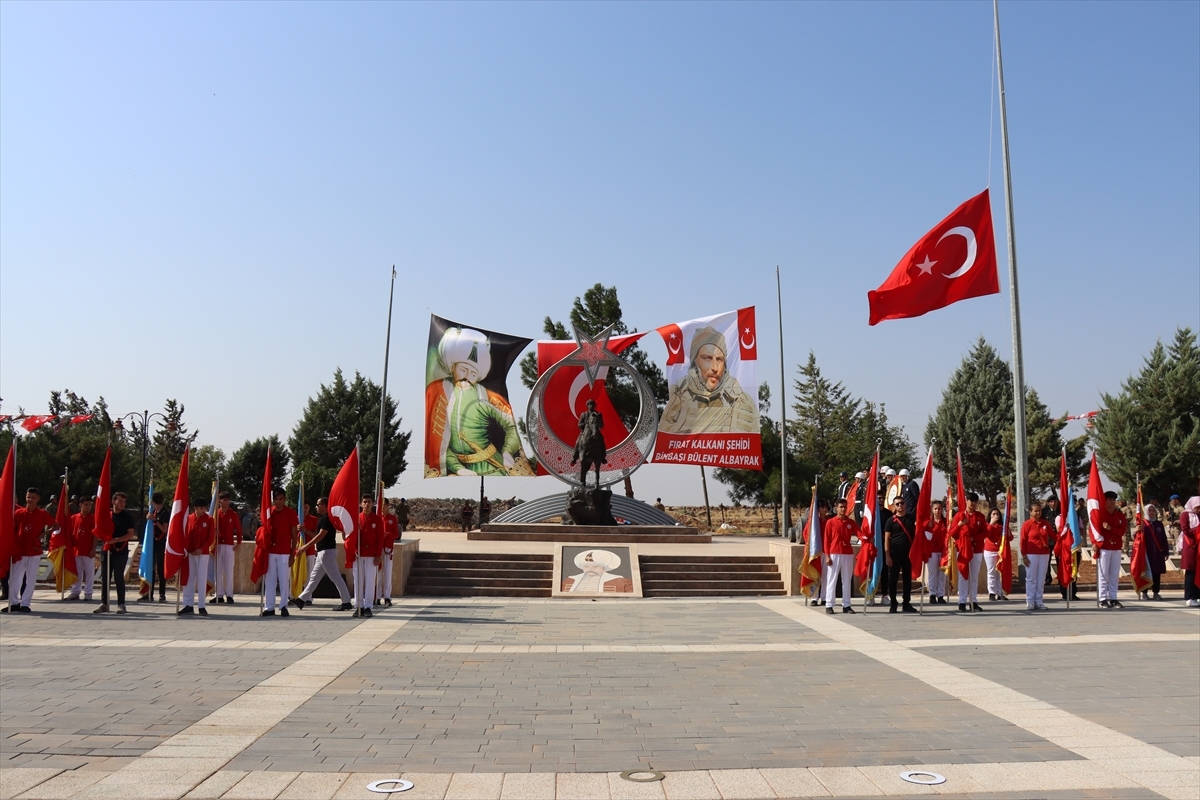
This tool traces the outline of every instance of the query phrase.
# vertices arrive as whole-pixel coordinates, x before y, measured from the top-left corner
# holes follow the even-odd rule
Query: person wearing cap
[[[1099,605],[1104,608],[1122,608],[1123,606],[1117,599],[1118,584],[1121,561],[1121,555],[1128,526],[1128,520],[1124,513],[1117,508],[1117,492],[1109,491],[1104,493],[1105,501],[1104,507],[1090,509],[1090,531],[1097,557],[1098,587],[1098,597]]]
[[[179,616],[196,614],[207,615],[204,585],[207,581],[209,558],[216,536],[216,523],[207,513],[209,498],[192,498],[192,513],[186,527],[188,576],[182,590],[182,606],[177,613]]]
[[[954,537],[959,553],[971,553],[968,575],[959,574],[958,591],[959,611],[982,611],[983,609],[978,603],[978,591],[979,573],[983,558],[983,548],[987,530],[987,523],[983,515],[977,508],[980,499],[976,493],[971,492],[967,494],[968,505],[957,513],[949,528],[949,534]],[[953,569],[958,569],[957,565],[952,565]]]
[[[727,371],[726,355],[728,347],[724,334],[709,325],[694,332],[689,348],[690,366],[684,378],[670,388],[669,398],[661,417],[659,430],[665,433],[685,434],[696,433],[758,433],[761,427],[756,400],[747,394],[736,378]]]
[[[836,497],[839,499],[846,499],[850,489],[851,485],[848,472],[842,470],[839,474],[840,482],[837,491]]]
[[[852,504],[851,515],[852,519],[857,523],[861,523],[865,503],[866,481],[865,473],[861,471],[855,474],[855,480],[857,484],[857,488],[852,497],[847,498],[848,504]]]
[[[231,506],[231,497],[229,491],[222,491],[218,496],[218,508],[215,521],[217,534],[215,552],[215,573],[214,602],[233,604],[234,586],[234,571],[235,551],[242,541],[242,528],[240,516]]]
[[[76,568],[76,580],[70,590],[67,600],[78,601],[82,593],[85,600],[89,602],[92,598],[95,576],[96,540],[93,535],[95,525],[94,498],[85,497],[80,500],[79,506],[80,510],[72,516],[72,529],[74,537],[73,550]]]
[[[920,489],[920,483],[910,477],[910,473],[908,469],[901,469],[899,473],[900,485],[900,495],[905,502],[910,514],[915,514],[919,505]]]
[[[13,523],[14,545],[10,571],[10,604],[5,611],[29,613],[37,576],[37,570],[44,552],[43,536],[47,530],[56,527],[55,518],[39,506],[40,492],[36,487],[29,487],[25,495],[25,506],[15,509]]]

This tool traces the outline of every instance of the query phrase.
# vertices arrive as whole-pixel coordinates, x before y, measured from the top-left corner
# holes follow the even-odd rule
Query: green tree
[[[1118,395],[1103,394],[1101,412],[1096,417],[1092,435],[1101,469],[1130,495],[1134,492],[1139,474],[1145,495],[1165,498],[1174,492],[1187,496],[1197,491],[1197,477],[1200,473],[1200,352],[1195,335],[1190,328],[1180,328],[1168,349],[1157,341],[1138,375],[1130,375]]]
[[[570,324],[591,337],[611,326],[613,336],[637,332],[636,328],[630,329],[624,321],[616,287],[606,287],[599,282],[574,299],[569,316]],[[632,429],[636,423],[640,407],[639,394],[632,378],[622,370],[609,371],[605,384],[606,391],[626,427]],[[661,369],[649,359],[636,343],[618,355],[646,380],[652,390],[657,408],[661,412],[669,397],[668,387]],[[537,381],[536,352],[530,352],[520,362],[522,384],[531,389]],[[542,330],[552,339],[565,340],[572,338],[566,326],[546,316]],[[626,496],[633,496],[631,480],[627,477],[625,481]],[[525,434],[523,420],[519,428]]]
[[[363,491],[368,491],[373,483],[376,458],[381,395],[380,386],[356,372],[354,380],[347,383],[339,367],[329,385],[321,385],[315,397],[310,399],[288,442],[298,472],[304,471],[306,491],[328,492],[342,464],[358,443]],[[382,478],[385,486],[392,486],[406,467],[406,454],[412,432],[401,432],[394,399],[390,395],[386,398]]]
[[[64,469],[69,471],[70,493],[82,496],[95,494],[107,446],[112,445],[111,473],[113,490],[128,492],[132,507],[137,507],[140,482],[140,447],[135,445],[129,432],[113,429],[113,422],[103,397],[93,404],[70,390],[51,391],[46,413],[59,417],[58,423],[41,427],[32,433],[19,435],[11,421],[0,425],[0,457],[5,456],[14,439],[18,439],[16,470],[16,489],[21,496],[28,486],[37,486],[42,492],[44,501],[60,490]],[[71,425],[70,417],[91,415],[92,419]],[[18,409],[18,415],[26,413],[24,409]]]
[[[189,459],[189,497],[194,498],[211,498],[213,482],[220,473],[222,491],[225,487],[227,467],[225,454],[221,449],[211,445],[201,445],[193,447]],[[261,482],[261,470],[259,479]]]
[[[956,447],[961,448],[965,487],[988,497],[995,497],[1003,491],[1011,473],[1002,462],[1003,433],[1013,426],[1013,379],[1009,366],[981,336],[948,383],[936,412],[928,421],[924,439],[927,446],[936,438],[935,465],[954,481]]]
[[[1065,418],[1053,418],[1034,389],[1029,388],[1026,393],[1026,448],[1029,484],[1033,497],[1058,496],[1061,477],[1061,459],[1063,448],[1066,447],[1068,478],[1074,486],[1086,480],[1084,460],[1086,454],[1087,434],[1065,441],[1061,434],[1067,423]],[[1008,425],[1002,433],[1003,455],[999,461],[1002,472],[1008,476],[1015,476],[1015,425]]]
[[[282,487],[291,458],[288,448],[282,443],[277,435],[272,434],[268,437],[260,437],[252,441],[248,440],[230,456],[227,466],[227,479],[223,479],[223,483],[238,500],[247,504],[251,509],[257,509],[260,501],[268,447],[271,451],[272,465],[271,475],[273,487]]]

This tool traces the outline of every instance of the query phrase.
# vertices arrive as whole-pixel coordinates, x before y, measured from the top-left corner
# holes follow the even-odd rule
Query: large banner
[[[561,441],[568,445],[573,445],[579,433],[578,421],[589,400],[596,401],[596,409],[604,419],[602,431],[606,449],[611,450],[628,436],[628,431],[607,393],[608,365],[597,368],[595,381],[589,388],[583,364],[567,364],[555,372],[546,386],[543,395],[544,418],[548,426]],[[576,340],[538,340],[537,345],[537,364],[539,377],[574,351],[578,346]],[[643,337],[645,332],[609,337],[607,345],[610,352],[618,355]],[[550,474],[539,464],[537,469],[539,475]]]
[[[664,326],[657,329],[668,350],[665,374],[670,390],[669,400],[661,417],[653,462],[762,470],[760,421],[757,407],[756,338],[754,306],[731,312]]]
[[[462,325],[432,314],[427,355],[425,403],[425,477],[499,475],[534,475],[534,469],[523,451],[506,384],[507,374],[520,353],[533,340]]]

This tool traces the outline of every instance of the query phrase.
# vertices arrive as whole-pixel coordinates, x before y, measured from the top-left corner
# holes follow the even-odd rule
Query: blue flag
[[[138,570],[139,577],[150,586],[152,594],[153,588],[154,556],[154,520],[146,519],[142,543],[142,547]],[[147,501],[147,507],[153,510],[153,500],[154,488],[152,480],[148,488]]]

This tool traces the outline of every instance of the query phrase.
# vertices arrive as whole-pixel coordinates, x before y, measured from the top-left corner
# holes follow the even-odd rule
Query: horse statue
[[[603,416],[595,410],[595,400],[587,400],[587,410],[580,415],[578,425],[580,432],[574,447],[571,464],[580,463],[580,484],[587,486],[587,474],[590,467],[595,466],[596,486],[600,486],[601,465],[606,463],[606,450],[601,430],[603,426]]]

